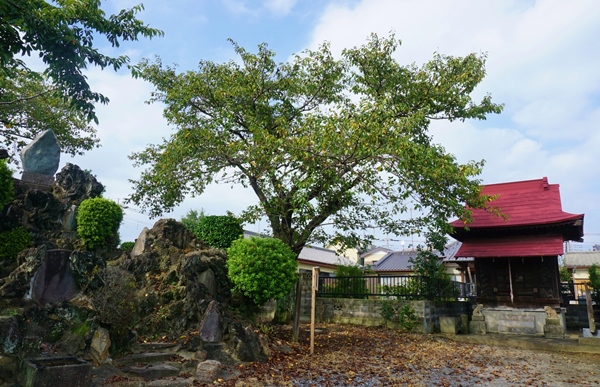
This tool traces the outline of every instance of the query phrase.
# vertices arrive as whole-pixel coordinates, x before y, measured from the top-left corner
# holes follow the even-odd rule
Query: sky
[[[164,31],[164,37],[124,44],[116,50],[108,47],[103,52],[128,55],[133,65],[143,58],[160,57],[164,64],[177,64],[181,71],[196,70],[199,60],[223,62],[236,59],[229,38],[253,53],[263,41],[276,52],[278,61],[284,62],[293,54],[330,42],[333,53],[364,44],[371,33],[387,36],[391,31],[402,41],[395,58],[402,64],[422,64],[432,58],[435,51],[446,55],[463,56],[473,52],[487,54],[486,76],[474,93],[475,101],[489,93],[495,102],[505,104],[503,114],[490,116],[486,121],[437,122],[429,129],[433,138],[462,163],[472,160],[487,160],[480,179],[486,184],[545,178],[552,184],[560,184],[563,210],[572,213],[585,213],[584,244],[572,244],[572,250],[590,250],[594,244],[600,244],[600,132],[597,128],[600,118],[600,2],[593,0],[453,0],[263,0],[142,0],[146,9],[137,16],[150,26]],[[141,171],[133,167],[129,155],[170,136],[176,130],[166,125],[160,104],[145,104],[153,90],[152,84],[131,77],[126,68],[117,72],[90,68],[87,73],[91,88],[109,97],[110,104],[96,108],[100,123],[97,127],[102,146],[79,157],[62,156],[61,165],[70,162],[92,171],[106,188],[105,196],[121,203],[133,190],[127,179],[138,179]],[[179,219],[191,210],[201,210],[212,215],[223,215],[228,211],[239,213],[247,206],[256,202],[253,193],[237,187],[214,185],[199,197],[187,199],[172,212],[162,216]],[[151,227],[157,219],[150,219],[129,205],[120,231],[122,241],[134,241],[144,227]],[[106,0],[101,7],[109,14],[136,5],[141,0]],[[413,236],[379,235],[379,245],[399,249],[401,241],[420,240]],[[261,231],[267,224],[247,225],[251,231]],[[95,43],[101,49],[106,43],[99,38]]]

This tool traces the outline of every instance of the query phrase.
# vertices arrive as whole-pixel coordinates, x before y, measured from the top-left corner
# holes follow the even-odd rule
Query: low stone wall
[[[382,299],[369,298],[364,299],[334,298],[316,297],[316,322],[322,322],[348,324],[368,326],[382,326],[386,323],[381,315]],[[469,313],[469,303],[465,302],[422,301],[395,301],[399,306],[408,302],[414,310],[418,320],[414,331],[426,333],[440,332],[439,316],[458,316]],[[305,279],[302,290],[301,322],[310,322],[311,314],[311,283]]]

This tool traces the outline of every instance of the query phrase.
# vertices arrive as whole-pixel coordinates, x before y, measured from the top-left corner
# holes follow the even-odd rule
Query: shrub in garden
[[[211,247],[226,249],[230,247],[232,242],[243,236],[243,228],[240,220],[230,215],[223,216],[209,215],[199,217],[198,221],[193,231],[195,236]]]
[[[363,270],[357,266],[349,265],[340,265],[336,267],[335,272],[336,279],[334,283],[335,284],[331,290],[332,293],[338,294],[341,296],[346,296],[352,298],[364,298],[369,292],[365,282]],[[346,278],[348,277],[361,277],[359,278]]]
[[[13,184],[12,172],[9,168],[6,160],[2,159],[0,162],[0,209],[2,209],[5,205],[11,201],[14,195]]]
[[[120,206],[112,200],[98,197],[84,200],[80,205],[77,212],[77,232],[87,249],[94,250],[104,246],[109,247],[117,247],[119,240],[118,232],[120,224],[123,219],[123,212]]]
[[[253,237],[248,239],[236,239],[227,250],[228,255],[227,266],[229,277],[234,286],[233,290],[240,292],[252,300],[258,305],[262,305],[271,298],[278,299],[287,295],[295,284],[297,267],[296,254],[280,240],[275,238],[263,238]]]
[[[600,270],[595,263],[588,268],[588,272],[591,289],[590,290],[592,299],[597,303],[600,303]]]
[[[121,250],[126,251],[131,251],[135,245],[135,242],[128,241],[126,242],[121,243],[120,248]]]
[[[8,231],[0,232],[0,260],[5,260],[14,261],[16,258],[19,252],[31,246],[31,237],[28,231],[22,227],[18,227]]]

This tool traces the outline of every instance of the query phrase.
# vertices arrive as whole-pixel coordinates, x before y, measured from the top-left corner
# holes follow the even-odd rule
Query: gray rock
[[[31,289],[32,299],[42,305],[57,302],[67,301],[74,297],[79,292],[77,283],[70,266],[69,257],[71,252],[67,250],[48,250],[42,264],[34,276]]]
[[[18,349],[20,348],[23,337],[24,330],[24,326],[20,320],[21,316],[0,316],[0,354],[9,354],[11,355],[16,354]]]
[[[209,293],[212,297],[216,297],[217,293],[217,284],[214,272],[210,269],[208,269],[200,274],[198,278],[198,281],[206,287]]]
[[[109,333],[105,328],[99,327],[93,337],[90,349],[90,356],[93,362],[96,367],[103,363],[108,358],[111,342]]]
[[[130,254],[131,258],[134,258],[142,254],[143,254],[145,247],[146,241],[148,237],[148,234],[150,230],[146,227],[144,227],[144,228],[141,232],[136,240],[133,248]]]
[[[220,342],[223,338],[221,317],[219,309],[219,304],[214,300],[210,302],[210,303],[203,317],[202,323],[200,329],[200,336],[204,342]]]
[[[207,360],[198,364],[196,371],[196,377],[198,381],[206,383],[212,383],[217,379],[220,372],[223,366],[219,361],[215,360]]]
[[[24,172],[30,172],[44,175],[53,176],[56,172],[58,168],[60,160],[60,148],[54,132],[51,130],[46,130],[38,135],[36,138],[21,151],[21,159]]]
[[[65,213],[62,218],[62,223],[64,230],[69,231],[76,231],[77,225],[76,220],[77,210],[77,206],[75,205],[71,205],[70,207]]]

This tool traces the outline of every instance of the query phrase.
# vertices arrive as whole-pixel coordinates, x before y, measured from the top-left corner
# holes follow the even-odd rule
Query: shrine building
[[[563,335],[565,330],[565,311],[560,306],[560,285],[558,257],[564,254],[564,241],[582,241],[584,215],[568,213],[562,210],[559,185],[550,184],[546,177],[542,179],[485,185],[482,194],[497,196],[490,204],[500,215],[491,210],[472,209],[472,222],[467,224],[461,220],[452,221],[454,232],[451,236],[463,243],[456,254],[456,258],[473,258],[476,278],[476,308],[473,319],[478,321],[480,333],[490,332],[544,335],[548,330],[547,324],[558,324]]]

